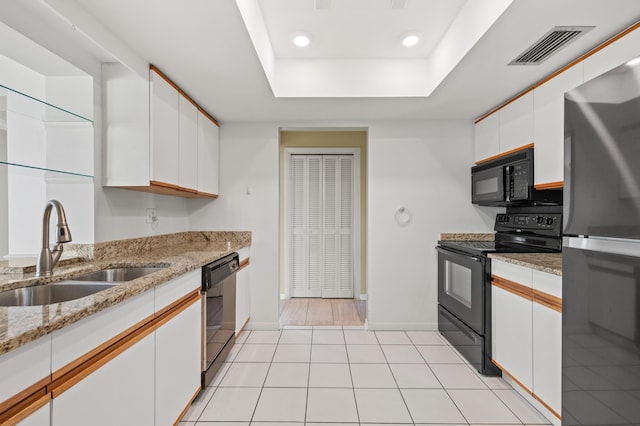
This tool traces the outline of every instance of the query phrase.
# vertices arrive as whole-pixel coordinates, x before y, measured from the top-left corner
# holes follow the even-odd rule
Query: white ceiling
[[[462,7],[468,0],[407,0],[402,9],[391,9],[391,0],[330,0],[328,9],[315,9],[315,0],[258,0],[259,5],[275,56],[279,58],[321,58],[325,59],[348,58],[362,59],[385,58],[426,58],[442,37]],[[290,35],[297,31],[305,31],[313,36],[312,44],[305,48],[298,48],[291,43]],[[423,37],[423,41],[411,49],[400,45],[402,35],[417,30]]]
[[[78,4],[147,62],[155,64],[221,122],[273,121],[286,125],[319,123],[325,125],[361,125],[377,120],[473,119],[640,19],[640,0],[515,0],[494,24],[453,69],[429,97],[353,98],[275,98],[235,0],[74,0],[46,0],[56,8],[56,3]],[[573,25],[595,25],[594,29],[539,66],[514,67],[505,65],[553,27]],[[269,9],[281,0],[260,0],[261,4],[269,3]],[[295,20],[295,15],[282,12],[288,20]],[[429,0],[407,0],[407,4],[425,2]],[[272,12],[266,11],[266,19],[286,19],[269,17]],[[290,0],[303,3],[312,0]],[[349,25],[359,24],[351,19]]]

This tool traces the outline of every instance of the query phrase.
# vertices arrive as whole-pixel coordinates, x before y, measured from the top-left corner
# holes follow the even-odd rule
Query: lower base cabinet
[[[201,324],[201,303],[194,303],[156,331],[156,356],[155,360],[156,394],[156,404],[155,411],[156,425],[171,425],[177,422],[181,413],[190,403],[200,388],[201,338],[201,328],[193,326]]]
[[[154,374],[155,336],[150,334],[62,393],[58,397],[54,394],[51,422],[52,426],[78,426],[83,425],[102,426],[125,425],[154,426]]]

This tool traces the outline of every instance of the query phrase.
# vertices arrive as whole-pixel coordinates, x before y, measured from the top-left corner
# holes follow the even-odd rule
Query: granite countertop
[[[166,268],[153,273],[115,286],[86,297],[52,305],[21,307],[0,307],[0,355],[62,328],[190,271],[195,270],[229,253],[251,245],[251,232],[187,232],[160,236],[108,242],[95,244],[93,259],[56,266],[52,278],[36,278],[33,272],[0,274],[0,291],[69,279],[74,275],[112,267],[131,266],[162,266]]]
[[[489,258],[515,264],[548,273],[560,276],[562,275],[562,253],[490,253]]]
[[[440,233],[440,240],[447,241],[494,241],[495,233]]]

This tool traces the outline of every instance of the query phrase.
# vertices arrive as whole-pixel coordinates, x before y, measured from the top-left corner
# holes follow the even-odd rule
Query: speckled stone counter
[[[149,275],[120,284],[86,297],[52,305],[21,307],[0,307],[0,355],[15,349],[31,341],[62,328],[183,274],[196,269],[229,253],[251,245],[251,232],[185,232],[158,236],[115,241],[95,244],[93,251],[94,259],[82,262],[72,262],[66,265],[56,265],[53,276],[45,279],[35,277],[33,272],[6,274],[0,275],[0,291],[69,279],[74,275],[112,267],[131,266],[164,266],[165,268]]]
[[[494,241],[494,233],[440,233],[440,240],[455,241]]]
[[[489,258],[515,264],[548,273],[560,276],[562,275],[562,253],[489,253]]]

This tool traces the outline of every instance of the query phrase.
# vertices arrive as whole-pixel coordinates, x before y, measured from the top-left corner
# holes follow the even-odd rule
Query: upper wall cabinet
[[[513,101],[506,102],[476,123],[474,143],[474,161],[481,162],[514,149],[534,143],[534,181],[536,189],[555,189],[563,187],[564,175],[564,96],[566,92],[595,77],[640,55],[640,29],[634,26],[607,41],[563,68],[550,78],[545,79],[529,88]]]
[[[514,150],[533,143],[533,92],[528,92],[507,105],[499,111],[500,119],[500,153]]]
[[[564,94],[581,84],[583,80],[583,63],[580,62],[554,78],[537,87],[533,92],[534,98],[534,139],[535,143],[534,156],[534,182],[537,187],[563,187],[564,165]]]
[[[474,128],[474,160],[476,162],[498,155],[500,152],[499,137],[500,139],[500,115],[495,113],[490,115],[477,123]]]
[[[144,79],[120,64],[103,64],[106,120],[106,137],[104,186],[109,186],[191,198],[216,198],[218,193],[219,147],[217,122],[155,67],[151,66],[149,79]]]
[[[584,61],[584,82],[588,81],[630,60],[640,56],[640,30],[635,30],[618,39],[603,49],[588,57]]]
[[[533,141],[533,94],[529,92],[508,104],[499,110],[485,117],[475,125],[474,138],[474,161],[482,162],[498,155],[530,145]]]

